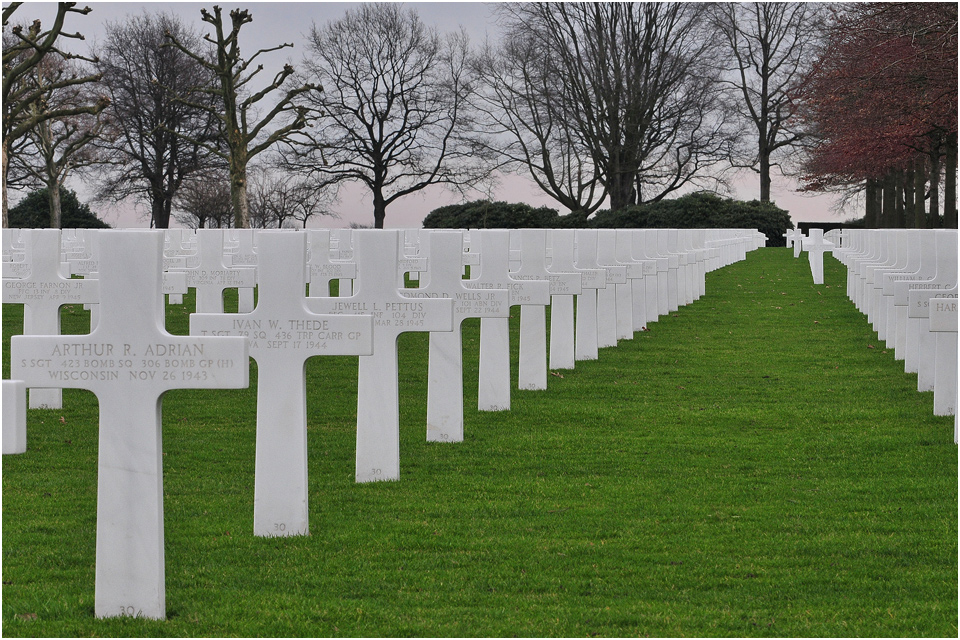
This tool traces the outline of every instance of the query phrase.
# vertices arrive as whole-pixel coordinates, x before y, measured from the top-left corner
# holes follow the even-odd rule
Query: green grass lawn
[[[825,260],[826,285],[814,286],[805,257],[795,261],[789,248],[752,251],[747,260],[708,275],[706,296],[575,368],[549,376],[548,391],[513,391],[512,412],[476,412],[479,321],[465,323],[465,442],[425,443],[427,335],[407,334],[400,339],[401,481],[355,485],[356,357],[313,358],[308,364],[310,537],[253,538],[256,370],[247,391],[172,391],[163,398],[163,418],[167,621],[94,618],[97,419],[96,399],[88,392],[65,390],[63,411],[29,411],[27,454],[3,457],[3,635],[21,636],[957,636],[957,448],[953,443],[953,418],[933,417],[931,392],[922,394],[845,295],[845,270],[832,257]],[[9,335],[21,331],[21,306],[3,305],[3,376],[9,377]],[[85,332],[86,312],[71,306],[63,310],[65,332]],[[168,307],[167,328],[185,334],[188,316],[182,307]]]

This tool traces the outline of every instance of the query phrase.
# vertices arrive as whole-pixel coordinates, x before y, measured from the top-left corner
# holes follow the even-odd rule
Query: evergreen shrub
[[[492,228],[518,229],[523,228],[555,228],[559,215],[556,209],[545,207],[535,208],[524,203],[493,202],[481,200],[466,203],[444,206],[433,210],[423,220],[423,228]]]
[[[50,228],[50,210],[48,189],[42,188],[29,194],[8,212],[9,226],[13,228]],[[76,193],[69,189],[61,187],[61,227],[65,229],[84,228],[110,228],[110,226],[98,218],[90,209],[88,204],[80,202]]]
[[[725,199],[708,191],[684,195],[679,198],[635,205],[617,211],[600,210],[590,220],[574,214],[560,216],[556,210],[545,207],[536,208],[520,203],[478,201],[441,207],[432,211],[423,221],[424,228],[680,228],[689,229],[734,228],[757,229],[767,235],[767,246],[785,246],[785,230],[794,228],[788,212],[771,203],[748,202]]]

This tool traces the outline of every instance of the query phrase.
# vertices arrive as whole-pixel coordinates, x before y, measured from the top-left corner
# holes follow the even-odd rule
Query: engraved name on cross
[[[14,336],[11,341],[11,376],[28,384],[91,390],[99,400],[99,436],[95,609],[97,617],[135,616],[165,618],[165,595],[161,415],[162,394],[171,389],[242,388],[248,385],[248,353],[245,339],[236,337],[197,338],[172,335],[165,331],[161,279],[163,231],[138,230],[101,231],[100,320],[95,330],[88,335],[48,336]]]
[[[306,298],[306,307],[315,313],[348,314],[370,314],[374,315],[373,354],[359,356],[357,419],[356,482],[399,480],[399,395],[397,337],[403,332],[449,331],[453,329],[453,301],[440,299],[411,300],[402,296],[397,286],[401,270],[399,262],[399,232],[394,230],[360,230],[354,234],[355,254],[358,270],[353,296],[332,298]]]
[[[306,234],[302,232],[262,231],[257,235],[260,260],[257,307],[250,313],[230,314],[193,314],[190,319],[190,335],[234,335],[248,338],[250,355],[257,363],[258,379],[254,515],[254,535],[262,537],[304,535],[309,534],[307,471],[307,434],[305,365],[308,358],[321,355],[370,355],[372,351],[372,316],[317,315],[305,307],[306,255]]]

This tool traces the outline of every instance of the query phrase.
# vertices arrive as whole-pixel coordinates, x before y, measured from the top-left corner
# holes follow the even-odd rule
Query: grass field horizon
[[[307,362],[310,536],[266,539],[252,536],[257,368],[252,364],[250,389],[230,391],[172,391],[163,398],[163,426],[167,621],[94,618],[97,428],[97,399],[86,391],[64,390],[64,410],[29,411],[27,454],[3,457],[3,636],[550,636],[892,636],[955,637],[957,633],[957,448],[953,443],[953,418],[934,417],[932,393],[916,392],[916,374],[906,374],[845,295],[845,270],[834,258],[825,259],[825,285],[813,285],[805,255],[795,260],[790,249],[768,248],[707,276],[706,295],[572,370],[552,371],[545,391],[516,391],[517,307],[512,311],[512,411],[493,413],[476,411],[479,321],[464,323],[465,441],[457,444],[425,442],[427,335],[405,334],[400,346],[401,481],[358,485],[354,481],[357,357],[314,358]],[[22,328],[22,306],[3,305],[3,378],[9,378],[9,338]],[[190,296],[185,307],[168,306],[167,330],[186,334]],[[65,333],[85,332],[86,312],[70,306],[62,314]]]

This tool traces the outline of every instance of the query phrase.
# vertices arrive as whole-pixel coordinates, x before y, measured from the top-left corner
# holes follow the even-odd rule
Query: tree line
[[[61,2],[52,26],[18,21],[22,2],[3,8],[3,225],[8,226],[7,190],[43,187],[50,193],[51,227],[62,224],[56,195],[68,176],[82,173],[102,202],[136,201],[149,211],[151,226],[265,227],[306,224],[311,217],[329,215],[343,183],[360,183],[371,193],[374,226],[382,228],[390,203],[435,184],[466,194],[495,189],[497,175],[524,174],[561,206],[585,220],[603,206],[614,211],[662,200],[693,189],[722,190],[736,169],[757,172],[761,202],[769,202],[775,169],[801,177],[805,188],[865,195],[868,226],[956,226],[957,82],[957,7],[946,3],[865,3],[845,5],[802,3],[665,3],[524,3],[495,5],[500,40],[472,47],[464,31],[443,33],[425,24],[415,10],[391,3],[362,4],[335,20],[310,26],[302,61],[267,72],[264,60],[292,43],[250,49],[240,31],[254,19],[248,10],[201,9],[199,25],[188,24],[172,13],[146,11],[106,25],[104,40],[80,55],[65,46],[84,37],[67,30],[66,22],[91,11]]]

